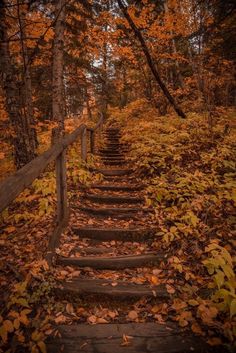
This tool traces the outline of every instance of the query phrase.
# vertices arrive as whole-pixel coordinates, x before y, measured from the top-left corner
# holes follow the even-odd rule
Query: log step
[[[122,256],[110,257],[97,257],[93,256],[77,257],[68,257],[70,258],[58,256],[57,259],[57,264],[67,266],[88,267],[100,270],[104,269],[111,270],[119,270],[129,268],[136,268],[150,265],[159,264],[165,258],[159,255],[153,254],[147,254],[143,255]]]
[[[79,206],[78,208],[82,211],[87,213],[99,216],[112,216],[115,218],[124,218],[135,216],[136,213],[141,212],[149,212],[151,211],[146,209],[140,208],[123,208],[125,207],[117,208],[96,208],[84,206]]]
[[[104,185],[95,184],[90,186],[91,189],[97,189],[107,191],[128,191],[126,192],[139,191],[141,190],[145,187],[142,185]]]
[[[105,149],[100,149],[99,152],[99,154],[104,155],[109,155],[120,156],[124,156],[124,155],[123,153],[119,151],[115,151],[110,149],[109,150],[104,148]]]
[[[120,156],[112,155],[111,156],[101,155],[101,159],[104,160],[114,160],[121,161],[125,161],[125,159],[123,155]]]
[[[100,195],[89,194],[86,194],[82,197],[84,198],[91,201],[99,203],[114,204],[120,204],[124,203],[135,204],[140,203],[144,201],[144,199],[139,197],[121,196]]]
[[[131,174],[134,171],[131,169],[94,169],[96,168],[92,169],[92,171],[102,174],[105,176],[122,176]]]
[[[120,166],[126,164],[128,163],[125,161],[124,161],[116,160],[118,161],[114,160],[103,160],[103,164],[105,165],[116,166]]]
[[[113,281],[102,279],[75,279],[70,282],[65,281],[60,283],[59,287],[55,289],[64,294],[68,293],[75,295],[94,295],[99,296],[104,295],[110,297],[122,299],[147,297],[154,298],[162,300],[166,300],[170,298],[170,296],[167,291],[165,285],[152,286],[143,284],[139,285],[122,281],[118,281],[114,283]]]
[[[102,324],[91,325],[85,324],[60,325],[56,327],[58,335],[48,337],[46,344],[48,353],[56,353],[60,352],[73,353],[125,353],[188,353],[192,352],[197,353],[226,353],[225,347],[212,347],[205,343],[201,337],[188,332],[183,333],[177,325],[169,321],[164,324],[160,324],[156,323],[144,323]],[[124,338],[126,338],[126,343]]]
[[[74,233],[75,234],[85,238],[94,239],[104,241],[114,240],[121,241],[132,241],[136,242],[137,241],[146,240],[152,238],[155,233],[155,229],[149,228],[150,229],[144,228],[134,228],[130,229],[116,228],[105,228],[85,227],[75,227],[72,229]]]

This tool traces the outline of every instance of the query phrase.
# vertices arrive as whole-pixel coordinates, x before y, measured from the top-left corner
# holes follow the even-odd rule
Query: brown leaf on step
[[[88,225],[92,225],[94,222],[94,220],[93,219],[89,219],[87,223]]]
[[[73,272],[70,274],[70,276],[75,277],[80,276],[81,272],[82,271],[77,270]]]
[[[91,315],[91,316],[87,318],[88,323],[93,324],[97,323],[97,317],[95,315]]]
[[[110,284],[114,287],[118,285],[118,283],[117,282],[113,282]]]
[[[209,345],[214,346],[220,345],[222,344],[222,340],[218,337],[213,337],[209,339],[208,338],[207,342]]]
[[[170,294],[174,294],[175,292],[175,288],[172,286],[168,284],[167,283],[166,288],[168,293]]]
[[[138,313],[134,310],[130,311],[128,314],[128,318],[133,321],[136,321],[138,318]]]
[[[101,324],[105,324],[109,322],[105,319],[103,318],[98,318],[96,322],[97,323]]]
[[[193,323],[191,326],[191,330],[196,334],[198,334],[204,336],[205,334],[202,330],[200,326],[199,327],[198,323],[194,322],[196,323]]]
[[[108,311],[108,314],[107,314],[110,318],[114,319],[116,317],[118,313],[113,311]]]
[[[174,301],[171,307],[178,312],[179,311],[187,307],[187,306],[186,302],[185,302],[180,299],[174,299]]]
[[[153,269],[152,274],[153,272],[153,275],[157,276],[158,275],[163,271],[159,269]]]
[[[74,311],[73,305],[71,303],[67,303],[66,306],[66,312],[71,315],[75,314]]]
[[[69,319],[67,317],[62,314],[61,314],[57,316],[54,320],[56,324],[60,324],[64,323]]]
[[[161,314],[155,314],[154,317],[160,324],[165,324],[165,320],[164,322],[163,318]]]
[[[132,342],[130,340],[134,337],[123,334],[123,338],[122,336],[123,340],[123,343],[122,341],[121,346],[127,346],[131,345]]]

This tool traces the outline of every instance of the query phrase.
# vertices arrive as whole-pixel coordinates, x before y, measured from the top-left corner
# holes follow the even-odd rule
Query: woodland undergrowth
[[[175,299],[172,308],[176,313],[175,318],[181,327],[190,327],[193,332],[206,336],[215,330],[218,334],[211,343],[220,343],[225,337],[231,342],[235,341],[236,331],[235,321],[236,309],[236,279],[234,270],[235,264],[235,207],[236,199],[235,176],[236,150],[235,112],[219,110],[220,114],[209,124],[208,114],[189,113],[187,120],[182,120],[171,115],[159,117],[154,109],[144,100],[139,100],[130,104],[123,110],[116,109],[112,111],[110,124],[123,126],[123,142],[130,144],[130,158],[135,163],[136,173],[144,182],[146,186],[146,203],[155,209],[155,220],[159,222],[159,226],[156,230],[156,241],[168,256],[168,264],[174,278],[180,279],[181,286],[179,298]]]

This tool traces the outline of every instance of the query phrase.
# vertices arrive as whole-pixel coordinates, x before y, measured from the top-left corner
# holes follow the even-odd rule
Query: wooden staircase
[[[122,270],[158,266],[165,261],[165,255],[151,251],[135,254],[117,254],[120,242],[126,243],[151,242],[156,228],[151,226],[150,220],[141,224],[140,219],[150,218],[152,210],[145,205],[144,198],[142,194],[142,183],[138,182],[126,156],[127,147],[120,141],[121,133],[118,128],[107,128],[103,134],[106,141],[106,146],[99,150],[102,166],[92,171],[100,173],[105,177],[101,183],[85,188],[79,204],[72,205],[73,211],[85,220],[81,225],[72,225],[72,238],[85,239],[93,245],[80,250],[80,256],[63,256],[59,254],[56,259],[56,266],[68,266],[82,270],[89,267],[98,271],[109,270],[117,271],[122,278]],[[160,324],[155,322],[131,323],[99,324],[93,326],[86,324],[61,325],[57,327],[58,336],[49,338],[47,348],[49,353],[65,352],[70,353],[80,352],[103,353],[139,352],[168,353],[199,352],[204,353],[214,351],[199,338],[189,333],[183,332],[173,323]],[[62,298],[69,295],[72,301],[77,297],[94,298],[95,303],[106,298],[108,304],[114,297],[117,307],[122,302],[139,298],[144,298],[157,301],[156,303],[167,302],[173,294],[169,294],[164,284],[138,284],[120,279],[115,280],[102,278],[93,278],[81,275],[76,278],[60,281],[56,290]],[[107,254],[111,249],[101,246],[101,242],[113,241],[114,255]],[[127,221],[130,225],[122,226]],[[92,219],[94,225],[90,225]]]

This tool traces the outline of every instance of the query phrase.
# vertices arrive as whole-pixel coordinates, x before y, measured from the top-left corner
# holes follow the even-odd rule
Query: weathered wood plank
[[[83,227],[79,227],[75,228],[74,226],[73,231],[73,232],[81,237],[92,239],[107,241],[109,240],[128,241],[137,241],[146,240],[152,238],[155,233],[156,229],[148,228],[135,228],[131,229],[119,228],[103,228]]]
[[[103,174],[105,176],[122,176],[131,174],[134,171],[131,169],[94,169],[96,168],[90,170],[92,171]]]
[[[92,353],[178,353],[188,353],[192,352],[199,353],[225,353],[225,347],[211,347],[200,337],[187,332],[182,332],[177,326],[167,322],[165,325],[154,323],[137,323],[115,324],[106,324],[90,325],[82,324],[66,326],[66,325],[57,326],[56,328],[60,335],[57,337],[49,337],[47,344],[47,349],[48,353],[57,353],[61,351],[69,353],[77,353],[81,352]],[[124,336],[129,337],[128,344],[124,344]]]
[[[55,290],[59,293],[63,294],[88,295],[99,295],[97,296],[105,295],[109,297],[117,298],[122,299],[133,298],[148,297],[154,298],[162,300],[162,299],[166,300],[170,298],[170,296],[166,289],[165,285],[152,286],[141,284],[140,285],[127,282],[117,281],[115,287],[113,281],[102,279],[82,279],[74,279],[70,282],[61,282]]]
[[[83,198],[97,203],[114,204],[121,204],[125,203],[130,204],[136,204],[141,203],[145,200],[144,199],[140,197],[124,196],[115,196],[109,195],[91,194],[85,194],[83,197]]]
[[[129,192],[134,191],[139,191],[143,189],[144,187],[144,185],[139,185],[135,184],[125,185],[119,184],[121,185],[103,184],[94,184],[90,186],[91,189],[95,189],[111,191],[125,191]]]
[[[57,263],[61,265],[69,266],[88,267],[99,269],[104,269],[117,270],[121,269],[141,267],[150,265],[159,264],[165,257],[160,255],[154,254],[145,254],[143,255],[133,255],[106,257],[84,256],[86,257],[68,257],[70,258],[58,256],[57,259]]]

